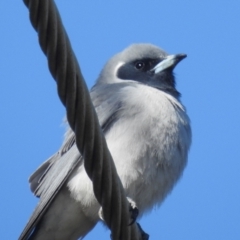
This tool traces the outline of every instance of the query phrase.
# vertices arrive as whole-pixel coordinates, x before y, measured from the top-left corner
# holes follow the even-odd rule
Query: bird
[[[187,163],[188,155],[191,144],[191,124],[186,109],[180,100],[181,95],[176,88],[175,76],[173,70],[180,61],[186,58],[186,54],[179,54],[171,55],[155,45],[147,43],[138,43],[131,45],[111,58],[105,65],[90,92],[91,99],[96,111],[101,128],[127,196],[135,203],[139,211],[139,217],[162,203],[173,188],[182,175]],[[75,140],[75,134],[68,126],[63,143],[58,152],[45,161],[29,178],[31,191],[39,198],[39,202],[18,240],[72,240],[81,239],[87,235],[101,219],[99,213],[101,207],[94,196],[92,183],[85,171],[83,163],[84,159],[78,151]]]

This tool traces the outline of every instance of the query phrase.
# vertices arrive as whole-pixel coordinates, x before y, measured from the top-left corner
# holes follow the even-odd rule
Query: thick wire
[[[79,150],[84,157],[84,165],[87,173],[93,183],[94,193],[103,210],[104,220],[112,232],[112,240],[140,240],[138,229],[135,224],[128,226],[129,220],[129,204],[126,198],[124,190],[120,180],[117,174],[116,169],[99,125],[98,119],[94,108],[92,104],[88,90],[69,40],[64,28],[58,11],[53,0],[24,0],[25,5],[29,8],[31,22],[33,26],[38,33],[39,39],[39,43],[43,52],[47,56],[49,69],[57,84],[59,97],[66,109],[68,122],[76,136],[76,143]]]

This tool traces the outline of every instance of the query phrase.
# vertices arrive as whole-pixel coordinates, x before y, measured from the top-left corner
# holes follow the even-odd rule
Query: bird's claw
[[[130,221],[129,226],[136,222],[137,216],[138,218],[139,211],[137,207],[135,202],[131,199],[127,197],[127,198],[129,202],[129,208],[131,219],[131,223]],[[103,210],[101,206],[98,213],[99,218],[100,218],[103,222],[104,220]]]
[[[132,219],[130,223],[129,222],[129,226],[135,223],[137,218],[139,214],[139,212],[138,208],[136,204],[131,198],[127,197],[127,198],[129,202],[129,210],[131,214],[131,219]],[[140,233],[141,239],[142,240],[149,240],[149,234],[148,234],[145,232],[144,232],[139,223],[136,223],[138,227]]]
[[[100,207],[98,214],[99,217],[103,222],[104,220],[102,207]]]
[[[131,199],[128,197],[127,198],[129,202],[129,210],[131,214],[131,223],[130,221],[129,226],[136,222],[136,220],[139,214],[139,211],[137,207],[135,202]]]

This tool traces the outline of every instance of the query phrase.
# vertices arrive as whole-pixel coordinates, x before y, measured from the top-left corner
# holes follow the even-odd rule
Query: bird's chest
[[[166,94],[153,89],[153,91],[145,92],[139,92],[128,98],[127,104],[123,105],[122,114],[111,130],[106,136],[107,143],[114,160],[119,175],[127,192],[133,194],[134,200],[140,194],[149,194],[151,199],[157,198],[161,195],[165,195],[166,190],[176,181],[186,163],[187,152],[190,142],[190,136],[187,132],[189,127],[188,119],[182,106],[173,99],[169,98]],[[152,185],[151,193],[146,193]],[[143,205],[149,205],[144,202]],[[144,201],[149,203],[149,200]]]
[[[147,92],[144,88],[144,91],[140,91],[134,92],[126,98],[120,113],[119,119],[105,136],[110,150],[117,165],[120,164],[139,164],[139,161],[145,161],[143,165],[171,163],[175,151],[184,140],[186,137],[186,132],[189,127],[188,118],[182,105],[177,100],[165,93],[155,89],[151,89]]]

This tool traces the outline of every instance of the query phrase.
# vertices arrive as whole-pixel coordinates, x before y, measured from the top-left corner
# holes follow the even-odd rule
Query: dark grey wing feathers
[[[31,191],[38,197],[40,196],[36,194],[36,193],[40,183],[54,163],[68,151],[74,145],[75,141],[75,135],[69,128],[63,145],[57,153],[52,156],[47,160],[31,175],[29,179],[30,187]]]
[[[60,155],[61,154],[62,155],[66,153],[75,143],[75,134],[72,134],[68,139],[63,147],[62,147]]]
[[[29,179],[30,187],[31,191],[35,194],[35,192],[43,176],[45,176],[46,173],[48,169],[51,165],[51,160],[53,160],[56,156],[56,154],[54,155],[47,160],[32,174]]]

